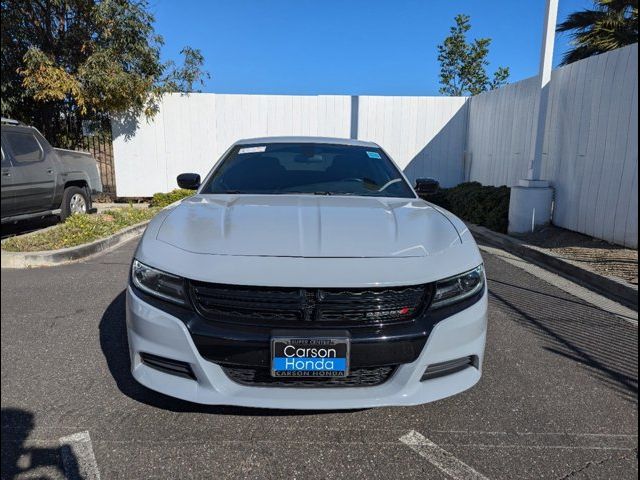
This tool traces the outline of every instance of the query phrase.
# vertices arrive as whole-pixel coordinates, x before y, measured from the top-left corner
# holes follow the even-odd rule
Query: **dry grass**
[[[12,237],[2,243],[2,249],[15,252],[28,252],[54,250],[81,245],[109,236],[128,227],[150,219],[158,212],[159,208],[143,208],[126,207],[109,210],[99,214],[87,215],[73,215],[64,222],[44,231],[28,235]]]
[[[570,260],[578,262],[585,268],[606,276],[616,277],[637,285],[638,281],[638,251],[609,243],[608,242],[557,227],[549,226],[536,233],[525,236],[524,240],[531,244],[548,250],[557,255]]]

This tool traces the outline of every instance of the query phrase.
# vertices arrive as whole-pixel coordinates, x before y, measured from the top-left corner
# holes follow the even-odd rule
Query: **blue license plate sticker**
[[[274,337],[272,341],[271,349],[272,353],[271,372],[273,377],[342,377],[348,375],[349,367],[349,338],[290,338]]]

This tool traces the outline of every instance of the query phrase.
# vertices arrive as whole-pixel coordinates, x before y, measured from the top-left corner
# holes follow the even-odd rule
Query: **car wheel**
[[[78,213],[80,214],[89,212],[90,207],[90,200],[85,189],[83,188],[73,186],[65,189],[61,206],[61,219],[63,220],[73,214]]]

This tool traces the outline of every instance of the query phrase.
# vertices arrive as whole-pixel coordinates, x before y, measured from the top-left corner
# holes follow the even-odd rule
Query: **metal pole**
[[[541,179],[542,163],[546,121],[549,99],[549,89],[551,76],[556,23],[559,0],[547,0],[542,42],[539,75],[537,84],[539,91],[534,109],[534,113],[532,136],[533,147],[529,161],[527,177],[511,188],[509,212],[509,223],[508,232],[512,234],[520,234],[532,231],[539,227],[549,223],[552,219],[552,211],[554,190],[549,182]]]
[[[549,85],[551,78],[554,44],[559,0],[547,0],[546,5],[546,13],[543,28],[543,33],[538,83],[540,92],[535,110],[536,119],[533,132],[534,148],[529,162],[527,180],[531,180],[535,181],[540,180],[541,172],[546,120],[549,98]]]

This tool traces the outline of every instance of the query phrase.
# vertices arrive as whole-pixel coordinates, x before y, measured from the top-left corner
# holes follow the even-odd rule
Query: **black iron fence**
[[[113,146],[111,130],[107,132],[102,132],[98,134],[87,135],[82,137],[78,150],[82,150],[90,152],[95,158],[101,175],[104,193],[110,196],[115,196],[116,191],[114,165]]]

